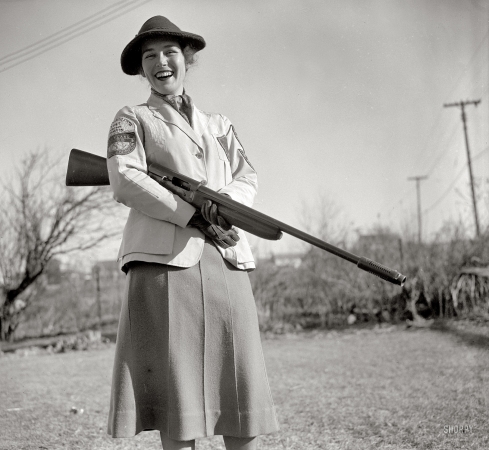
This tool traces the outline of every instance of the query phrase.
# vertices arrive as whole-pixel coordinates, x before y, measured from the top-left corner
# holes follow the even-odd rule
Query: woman
[[[231,123],[222,115],[205,113],[197,109],[184,90],[185,74],[197,51],[205,47],[205,40],[200,36],[182,31],[166,18],[158,15],[148,20],[122,53],[121,66],[126,74],[144,76],[152,88],[147,103],[119,110],[110,128],[108,144],[108,168],[115,199],[131,208],[125,229],[119,255],[121,267],[127,274],[126,293],[120,319],[113,376],[108,432],[114,437],[130,437],[144,430],[159,430],[164,450],[195,448],[195,438],[222,434],[227,449],[256,449],[256,436],[277,431],[278,426],[265,368],[254,301],[247,272],[255,267],[250,248],[242,231],[235,229],[219,216],[216,206],[209,202],[199,211],[179,197],[180,191],[170,183],[161,185],[147,175],[148,164],[156,162],[203,182],[210,188],[251,207],[257,188],[256,173],[247,158]]]

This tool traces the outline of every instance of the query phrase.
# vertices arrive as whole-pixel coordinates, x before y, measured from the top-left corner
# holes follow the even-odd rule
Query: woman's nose
[[[167,65],[167,58],[162,51],[158,56],[158,65],[163,66]]]

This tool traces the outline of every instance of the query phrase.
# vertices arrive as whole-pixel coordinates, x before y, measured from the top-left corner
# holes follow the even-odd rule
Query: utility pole
[[[473,207],[477,238],[480,236],[480,231],[476,200],[473,177],[469,145],[466,120],[465,106],[472,104],[476,106],[481,102],[480,98],[479,100],[463,101],[448,104],[444,104],[444,107],[461,107],[461,115],[463,123],[467,155],[469,172],[471,188]]]
[[[102,311],[101,298],[100,277],[100,273],[101,269],[99,265],[98,264],[94,266],[94,271],[96,286],[96,298],[98,317],[98,329],[100,330],[102,326]]]
[[[409,177],[408,180],[412,181],[416,181],[417,199],[418,221],[418,242],[421,243],[422,239],[422,226],[421,205],[420,184],[421,181],[426,179],[429,177],[425,176],[416,176],[414,177]]]

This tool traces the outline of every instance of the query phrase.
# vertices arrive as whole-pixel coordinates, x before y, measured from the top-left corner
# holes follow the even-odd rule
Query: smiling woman
[[[147,166],[155,162],[202,182],[208,187],[248,206],[252,205],[257,190],[257,175],[249,161],[230,121],[224,115],[201,112],[185,92],[184,85],[185,75],[197,52],[205,47],[205,40],[200,36],[182,31],[163,16],[149,19],[121,54],[121,67],[126,74],[145,76],[151,87],[151,94],[147,102],[137,106],[126,106],[117,113],[109,132],[107,165],[114,198],[130,208],[119,254],[120,268],[127,273],[126,295],[121,312],[115,357],[108,431],[113,437],[129,437],[145,430],[159,430],[165,450],[195,448],[195,438],[222,434],[227,449],[256,449],[256,436],[277,431],[278,425],[263,358],[255,304],[247,272],[255,268],[253,256],[243,232],[230,226],[219,214],[217,207],[209,202],[198,211],[184,200],[181,190],[170,183],[161,185],[147,175]]]
[[[143,43],[142,48],[142,58],[141,75],[147,79],[154,90],[163,95],[183,95],[183,84],[185,77],[187,67],[184,55],[180,45],[176,40],[156,39],[152,39]]]

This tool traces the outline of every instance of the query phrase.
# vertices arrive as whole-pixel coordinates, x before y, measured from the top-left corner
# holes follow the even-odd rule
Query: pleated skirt
[[[206,241],[202,257],[198,265],[188,268],[141,262],[132,263],[127,275],[125,299],[121,310],[114,365],[108,426],[108,434],[114,437],[130,437],[144,430],[160,430],[174,440],[186,440],[215,435],[250,437],[274,432],[279,429],[265,366],[258,325],[257,314],[248,274],[235,268],[223,259],[212,243]]]

